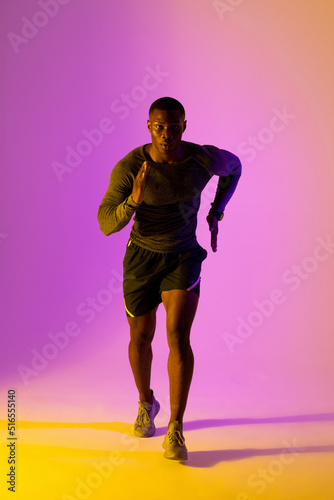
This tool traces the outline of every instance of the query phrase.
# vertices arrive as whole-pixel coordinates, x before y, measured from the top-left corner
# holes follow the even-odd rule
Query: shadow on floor
[[[245,459],[261,456],[275,456],[278,460],[282,457],[282,463],[287,462],[300,454],[311,453],[334,453],[334,444],[300,447],[293,443],[286,443],[285,448],[215,450],[199,451],[189,451],[189,460],[181,464],[187,467],[202,468],[210,468],[221,462],[239,461]],[[334,421],[334,413],[320,414],[296,415],[287,416],[258,418],[212,419],[197,420],[184,423],[184,431],[187,432],[196,430],[229,426],[267,424],[321,422],[327,422]],[[61,428],[90,429],[115,432],[119,434],[133,436],[133,424],[121,422],[87,422],[83,423],[65,422],[34,422],[20,421],[18,426],[22,429],[40,429]],[[90,456],[92,452],[96,455],[106,456],[110,451],[85,449],[79,447],[75,450],[65,449],[55,451],[55,456],[65,456],[69,453],[73,453],[77,456]],[[149,456],[154,457],[157,452],[119,451],[120,456],[131,458],[146,462]],[[156,430],[155,437],[165,435],[168,427],[161,427]],[[6,423],[2,420],[1,427]]]
[[[193,452],[189,452],[188,461],[181,464],[188,467],[209,468],[214,466],[221,462],[227,462],[262,456],[278,456],[283,455],[282,464],[294,461],[294,458],[301,454],[310,453],[334,453],[334,445],[329,445],[327,446],[315,446],[283,448],[253,449],[225,450],[214,450]]]
[[[226,462],[245,459],[260,456],[278,456],[282,455],[288,457],[297,456],[302,453],[334,453],[334,445],[298,447],[292,443],[289,447],[288,442],[285,448],[217,450],[198,451],[190,452],[188,461],[183,463],[184,466],[198,468],[209,468],[214,466],[221,462]],[[334,413],[320,414],[295,415],[275,417],[253,418],[205,419],[192,421],[184,423],[184,431],[187,432],[196,430],[229,426],[246,425],[290,423],[325,422],[334,421]],[[65,422],[34,422],[22,421],[18,423],[21,429],[26,428],[34,429],[49,428],[71,428],[82,429],[82,428],[115,432],[121,434],[133,436],[133,424],[122,422],[87,422],[83,423]],[[164,436],[167,431],[167,427],[161,427],[156,430],[155,437]],[[80,456],[80,447],[77,450]],[[91,454],[91,450],[86,452]],[[1,424],[5,424],[2,420]]]
[[[319,422],[334,421],[334,413],[328,413],[324,414],[293,415],[289,416],[274,417],[254,418],[246,418],[224,419],[206,419],[184,422],[183,428],[184,432],[188,431],[219,427],[242,425],[264,424],[287,423],[296,423]],[[157,430],[155,436],[165,435],[167,431],[167,427],[162,427]]]

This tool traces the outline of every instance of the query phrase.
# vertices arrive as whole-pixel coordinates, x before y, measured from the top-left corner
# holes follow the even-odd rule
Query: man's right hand
[[[132,198],[135,203],[140,204],[141,204],[144,198],[145,184],[148,171],[148,165],[147,161],[145,161],[139,171],[134,181],[134,183],[132,193]]]

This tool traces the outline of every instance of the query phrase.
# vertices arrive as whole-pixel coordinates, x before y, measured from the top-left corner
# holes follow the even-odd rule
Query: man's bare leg
[[[187,402],[188,395],[193,373],[194,359],[193,353],[190,344],[190,332],[197,308],[198,300],[198,295],[194,292],[182,290],[174,290],[162,292],[162,298],[167,314],[167,338],[170,351],[168,361],[168,370],[170,386],[170,394],[171,414],[169,423],[177,421],[182,424]]]
[[[151,370],[152,358],[153,358],[151,344],[154,336],[156,324],[156,308],[154,310],[144,315],[137,317],[128,317],[130,328],[129,359],[135,381],[139,394],[139,401],[146,402],[152,404],[153,400],[150,389]]]

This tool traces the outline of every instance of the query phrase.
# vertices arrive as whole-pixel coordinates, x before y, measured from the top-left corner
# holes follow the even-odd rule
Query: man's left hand
[[[209,225],[209,229],[211,233],[211,247],[214,253],[217,251],[217,244],[218,226],[218,222],[217,218],[213,215],[209,214],[206,219]]]

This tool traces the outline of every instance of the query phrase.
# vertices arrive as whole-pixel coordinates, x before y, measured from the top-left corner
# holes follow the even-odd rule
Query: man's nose
[[[166,129],[163,129],[163,138],[169,138],[171,135],[171,130],[168,129],[168,128],[164,128]]]

